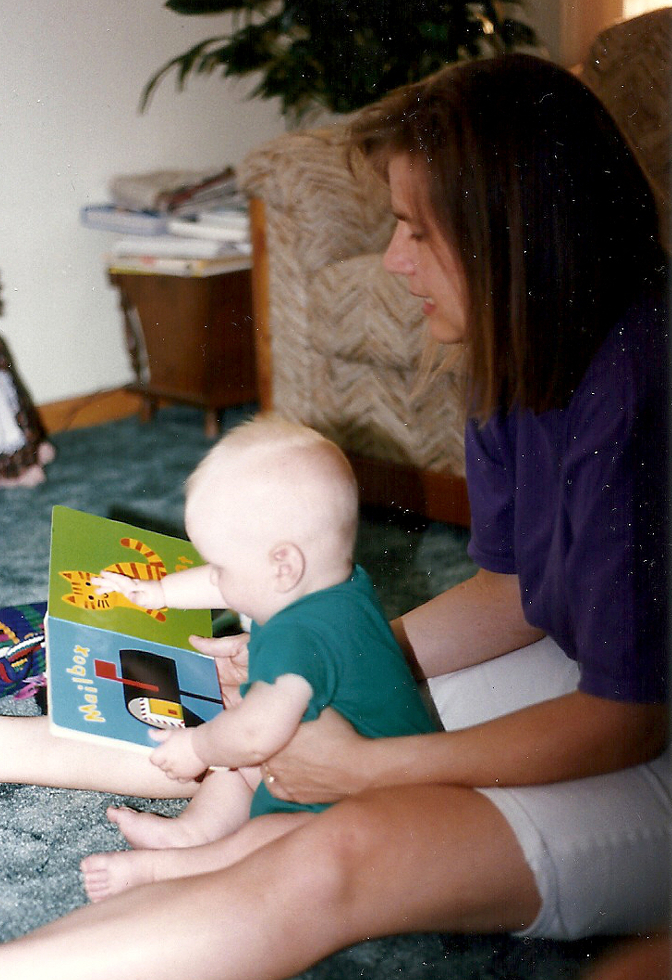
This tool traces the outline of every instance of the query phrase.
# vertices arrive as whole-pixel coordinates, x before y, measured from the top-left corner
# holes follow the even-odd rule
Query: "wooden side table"
[[[219,409],[256,400],[257,395],[250,269],[240,269],[207,276],[180,276],[164,274],[125,272],[109,269],[110,282],[118,289],[124,320],[126,341],[136,380],[127,387],[143,396],[142,418],[147,420],[151,418],[160,400],[175,401],[202,407],[206,414],[206,432],[215,437],[219,428]]]

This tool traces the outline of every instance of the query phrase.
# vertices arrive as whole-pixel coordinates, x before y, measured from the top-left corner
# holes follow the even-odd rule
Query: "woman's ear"
[[[291,542],[281,542],[272,548],[269,556],[271,561],[273,578],[277,591],[283,593],[289,592],[298,585],[304,575],[306,566],[305,557],[302,550],[295,544]]]

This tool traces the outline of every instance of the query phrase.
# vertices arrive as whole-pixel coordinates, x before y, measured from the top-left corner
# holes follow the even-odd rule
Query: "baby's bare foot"
[[[110,806],[107,810],[107,818],[117,826],[128,843],[135,849],[149,849],[153,850],[192,846],[204,842],[202,837],[197,839],[188,829],[186,825],[179,817],[169,818],[156,814],[138,811],[125,807],[115,808]]]
[[[140,851],[94,854],[82,860],[80,867],[83,876],[85,890],[90,901],[95,903],[133,887],[154,881],[154,876],[151,852]]]

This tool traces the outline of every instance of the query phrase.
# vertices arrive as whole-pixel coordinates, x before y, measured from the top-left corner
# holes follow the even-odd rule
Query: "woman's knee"
[[[506,821],[492,804],[481,795],[465,788],[435,785],[399,787],[367,792],[345,800],[319,816],[295,836],[313,907],[338,913],[352,936],[364,927],[367,935],[396,931],[434,929],[448,931],[513,931],[534,920],[540,901],[534,878]]]
[[[290,858],[302,878],[301,886],[309,896],[314,908],[321,906],[331,910],[338,907],[343,911],[353,905],[361,892],[361,877],[375,875],[376,867],[375,852],[385,839],[385,809],[378,792],[374,791],[345,800],[318,815],[296,833],[287,835],[286,841],[291,853],[295,851],[295,862]]]

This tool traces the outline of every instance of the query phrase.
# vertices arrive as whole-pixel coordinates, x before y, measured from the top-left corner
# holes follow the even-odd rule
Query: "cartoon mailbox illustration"
[[[176,663],[170,658],[143,650],[129,649],[120,649],[121,677],[117,673],[116,665],[110,661],[94,660],[94,670],[97,678],[122,684],[126,708],[133,717],[151,727],[161,729],[195,727],[205,720],[183,702],[183,697],[217,704],[223,707],[216,699],[180,689]]]

